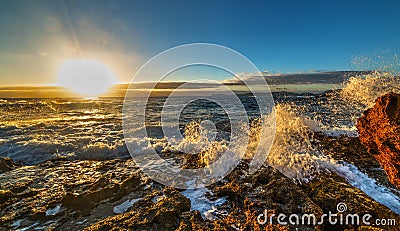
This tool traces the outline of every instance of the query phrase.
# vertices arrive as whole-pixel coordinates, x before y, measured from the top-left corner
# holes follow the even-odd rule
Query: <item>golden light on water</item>
[[[60,67],[58,75],[58,85],[65,87],[81,95],[88,96],[97,96],[107,91],[110,86],[116,83],[116,78],[111,69],[104,64],[98,61],[94,60],[68,60]]]

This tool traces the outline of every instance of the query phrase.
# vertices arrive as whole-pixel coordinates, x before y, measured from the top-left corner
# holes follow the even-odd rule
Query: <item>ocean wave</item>
[[[378,184],[377,181],[361,171],[355,166],[347,162],[335,160],[328,153],[324,153],[319,147],[313,144],[313,133],[321,131],[313,122],[301,115],[297,108],[285,103],[284,105],[277,105],[276,109],[277,117],[275,141],[267,160],[268,165],[272,166],[277,169],[286,176],[300,183],[307,182],[311,180],[322,171],[335,173],[347,180],[351,185],[361,190],[378,202],[386,206],[396,213],[400,214],[400,198],[393,192],[395,189]]]

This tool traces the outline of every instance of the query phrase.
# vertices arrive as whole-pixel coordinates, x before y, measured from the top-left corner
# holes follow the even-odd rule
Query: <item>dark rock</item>
[[[327,136],[322,133],[315,133],[314,136],[313,144],[317,146],[321,150],[328,155],[338,161],[345,161],[352,164],[356,166],[364,173],[373,178],[377,180],[378,183],[387,187],[391,187],[391,183],[390,183],[386,174],[382,168],[377,160],[371,155],[370,155],[365,147],[360,141],[358,137],[353,137],[343,136],[335,137]]]
[[[142,175],[132,160],[115,160],[104,161],[49,161],[36,166],[24,166],[0,175],[0,226],[8,229],[44,227],[51,229],[55,228],[71,230],[79,230],[88,225],[109,216],[114,215],[113,207],[133,197],[141,196],[151,189],[144,189],[148,179]],[[17,225],[11,226],[17,221]],[[81,223],[77,221],[86,221]]]
[[[17,166],[12,160],[11,158],[5,157],[0,157],[0,174],[6,172],[10,171],[11,170],[16,168]]]
[[[374,223],[376,218],[390,218],[398,220],[400,216],[384,206],[375,201],[359,189],[355,188],[345,181],[344,179],[333,173],[323,173],[306,185],[302,185],[303,190],[313,202],[317,204],[323,211],[326,215],[330,210],[333,214],[337,212],[337,203],[345,203],[347,207],[346,214],[357,214],[361,216],[367,213],[372,215],[371,223]],[[327,222],[324,227],[325,230],[351,229],[362,228],[349,225],[347,226],[329,225]],[[393,230],[400,230],[400,228],[395,226],[389,226],[384,229]],[[364,227],[363,230],[368,227]]]
[[[121,182],[117,182],[112,179],[100,178],[94,182],[89,188],[87,187],[80,192],[70,192],[66,193],[65,197],[61,201],[64,206],[85,211],[89,211],[95,207],[99,202],[107,199],[113,201],[120,199],[123,196],[136,189],[140,183],[140,177],[136,175],[132,175],[125,179]]]
[[[208,231],[215,230],[212,222],[207,220],[204,220],[201,216],[200,212],[198,211],[192,211],[188,212],[183,212],[180,218],[181,221],[179,227],[175,230],[180,231],[201,231],[206,230]]]
[[[9,190],[0,190],[0,204],[3,205],[3,203],[4,203],[9,200],[9,198],[13,196],[14,194]]]
[[[389,93],[378,98],[375,103],[375,106],[365,111],[363,116],[358,120],[357,127],[359,134],[360,141],[365,145],[369,153],[373,155],[377,160],[386,172],[391,183],[400,189],[400,94],[393,93]]]
[[[233,226],[240,230],[294,230],[297,228],[300,230],[343,230],[347,229],[352,230],[356,229],[361,230],[365,230],[370,227],[360,227],[349,224],[341,226],[337,225],[332,226],[325,222],[321,225],[309,226],[282,226],[277,224],[276,219],[274,224],[264,225],[257,224],[257,216],[262,213],[267,209],[269,214],[273,213],[278,214],[314,214],[317,218],[324,214],[337,212],[337,205],[340,201],[347,204],[349,213],[355,213],[361,215],[368,213],[373,216],[372,223],[377,218],[390,218],[398,220],[400,216],[384,206],[375,201],[360,190],[352,186],[344,179],[333,173],[322,173],[308,183],[298,184],[295,183],[273,168],[264,166],[252,175],[247,175],[239,168],[236,169],[225,178],[226,181],[218,183],[211,187],[214,194],[228,197],[228,202],[219,208],[228,211],[228,215],[220,217],[211,223],[212,230],[232,230]],[[386,227],[388,230],[399,230],[396,226]]]
[[[276,213],[292,213],[296,214],[303,213],[313,213],[317,216],[322,214],[322,209],[307,196],[298,185],[273,168],[264,166],[252,175],[246,175],[242,170],[240,165],[225,178],[227,182],[217,184],[212,187],[212,191],[219,196],[228,196],[229,200],[222,208],[227,210],[228,214],[213,223],[214,230],[235,230],[234,227],[239,230],[288,230],[289,226],[285,227],[277,224],[275,219],[275,224],[265,225],[258,224],[257,220],[257,216],[262,213],[267,209]],[[308,229],[314,229],[319,227],[310,228]]]
[[[119,215],[107,218],[90,226],[85,228],[85,230],[122,230],[120,229],[129,230],[176,230],[180,225],[180,217],[183,212],[189,211],[190,207],[190,201],[176,190],[166,188],[164,191],[165,197],[156,203],[151,203],[151,197],[147,198],[137,205],[137,209],[133,211]]]

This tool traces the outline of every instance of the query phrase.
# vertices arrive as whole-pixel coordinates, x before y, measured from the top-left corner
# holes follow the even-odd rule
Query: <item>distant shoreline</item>
[[[302,93],[306,92],[315,93],[320,93],[329,90],[334,90],[342,88],[342,84],[349,78],[353,76],[369,75],[374,71],[331,71],[329,72],[320,72],[289,74],[279,74],[272,75],[263,73],[263,76],[268,83],[271,92],[278,92],[282,91]],[[78,95],[67,88],[55,85],[27,85],[23,86],[0,86],[0,98],[85,98],[89,96]],[[154,89],[151,96],[156,97],[163,97],[168,95],[177,88],[185,84],[185,82],[163,82],[157,83],[150,82],[146,83],[134,83],[130,85],[127,83],[114,84],[106,93],[94,97],[98,98],[111,97],[124,97],[128,88],[133,91],[140,97],[146,97],[150,89]],[[246,93],[248,90],[244,83],[235,79],[231,79],[224,81],[219,84],[206,82],[202,83],[201,82],[191,83],[190,87],[187,89],[187,93],[181,95],[192,96],[208,94],[223,94],[222,86],[236,92],[241,92]],[[258,77],[249,75],[245,77],[248,84],[251,84],[251,78],[256,78]]]

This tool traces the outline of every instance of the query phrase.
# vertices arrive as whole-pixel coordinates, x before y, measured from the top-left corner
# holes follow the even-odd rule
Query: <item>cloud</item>
[[[276,73],[262,72],[262,74],[246,73],[240,73],[236,75],[243,79],[247,84],[254,84],[259,83],[259,78],[263,78],[271,85],[297,84],[339,84],[341,83],[350,76],[356,76],[368,73],[364,71],[316,71],[309,71],[305,72],[284,74],[280,73]],[[244,83],[237,78],[235,76],[224,81],[224,84],[229,85],[243,85]]]

